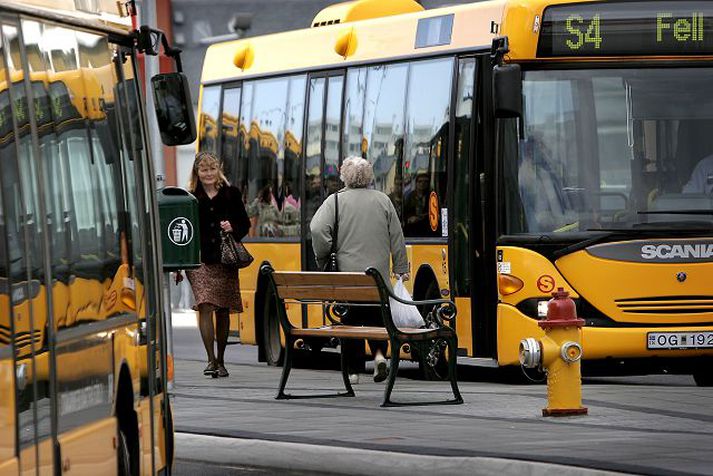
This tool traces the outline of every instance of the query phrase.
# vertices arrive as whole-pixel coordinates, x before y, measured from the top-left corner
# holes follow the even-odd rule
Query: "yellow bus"
[[[173,452],[173,429],[166,382],[171,379],[162,309],[161,275],[153,181],[137,65],[140,43],[132,32],[131,19],[124,7],[107,1],[90,4],[38,0],[31,2],[4,2],[0,7],[0,474],[170,474]]]
[[[585,369],[636,372],[672,371],[693,374],[699,386],[713,383],[713,157],[713,103],[711,59],[713,55],[713,2],[521,0],[487,1],[426,11],[412,0],[362,0],[331,5],[316,16],[310,28],[212,45],[207,51],[202,75],[201,114],[217,119],[239,116],[239,131],[254,123],[280,140],[277,162],[245,140],[225,137],[215,143],[237,142],[226,149],[212,148],[207,141],[198,147],[220,153],[258,222],[270,220],[271,237],[255,233],[248,246],[257,261],[240,276],[245,312],[234,319],[242,342],[260,346],[259,358],[276,365],[282,357],[282,345],[269,291],[256,271],[267,260],[277,269],[314,270],[308,224],[317,206],[340,185],[336,168],[345,155],[362,155],[374,165],[375,187],[389,195],[400,214],[407,243],[414,298],[452,297],[457,304],[458,362],[488,366],[517,366],[520,339],[542,335],[538,326],[552,292],[561,286],[573,297],[586,324],[582,333]],[[287,136],[301,144],[299,165],[287,167]],[[299,227],[284,226],[282,218],[289,203],[299,217]],[[322,317],[295,307],[289,310],[296,323]],[[272,189],[270,201],[261,199],[264,187]]]

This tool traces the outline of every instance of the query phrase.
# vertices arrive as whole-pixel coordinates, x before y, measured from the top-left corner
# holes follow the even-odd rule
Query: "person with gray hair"
[[[368,188],[374,179],[372,164],[360,157],[349,157],[344,160],[340,169],[340,177],[346,187],[326,198],[310,222],[313,248],[318,266],[323,269],[331,250],[335,215],[335,195],[338,194],[338,213],[339,227],[337,241],[337,260],[339,272],[363,272],[369,267],[375,267],[388,282],[391,260],[393,273],[405,280],[409,279],[409,270],[403,233],[398,215],[389,197],[381,191]],[[351,307],[345,317],[344,324],[357,325],[382,326],[380,311],[374,307]],[[384,381],[389,374],[385,357],[387,343],[383,341],[368,341],[374,360],[374,382]],[[352,383],[358,382],[358,369],[363,367],[363,345],[356,341],[343,344]]]

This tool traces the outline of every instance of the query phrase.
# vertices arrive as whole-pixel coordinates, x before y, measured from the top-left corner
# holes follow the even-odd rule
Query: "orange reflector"
[[[523,281],[516,277],[508,274],[499,274],[499,290],[501,295],[509,295],[514,293],[522,289],[524,285]]]
[[[355,32],[353,28],[350,28],[341,32],[335,44],[334,48],[335,52],[346,59],[347,57],[351,56],[355,53],[357,46],[357,37]]]
[[[167,380],[169,381],[173,381],[174,379],[174,360],[172,355],[168,353],[167,358]]]
[[[247,43],[240,46],[236,52],[233,59],[233,64],[240,69],[245,70],[251,67],[253,63],[254,59],[254,51],[251,44]]]

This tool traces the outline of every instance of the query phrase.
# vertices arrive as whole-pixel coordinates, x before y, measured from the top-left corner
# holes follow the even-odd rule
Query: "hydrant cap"
[[[552,293],[553,297],[548,303],[547,308],[547,315],[545,320],[538,323],[541,328],[562,327],[568,327],[572,326],[581,327],[584,325],[584,321],[577,318],[576,307],[574,301],[569,297],[569,293],[561,287],[558,290]]]
[[[569,293],[562,287],[558,287],[557,291],[552,292],[552,296],[556,299],[564,299],[568,297],[569,297]]]

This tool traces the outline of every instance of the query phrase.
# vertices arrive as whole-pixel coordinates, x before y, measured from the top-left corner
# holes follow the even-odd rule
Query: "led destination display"
[[[635,2],[606,2],[548,7],[544,13],[537,53],[538,57],[586,56],[713,55],[713,2],[703,1],[655,1]]]

